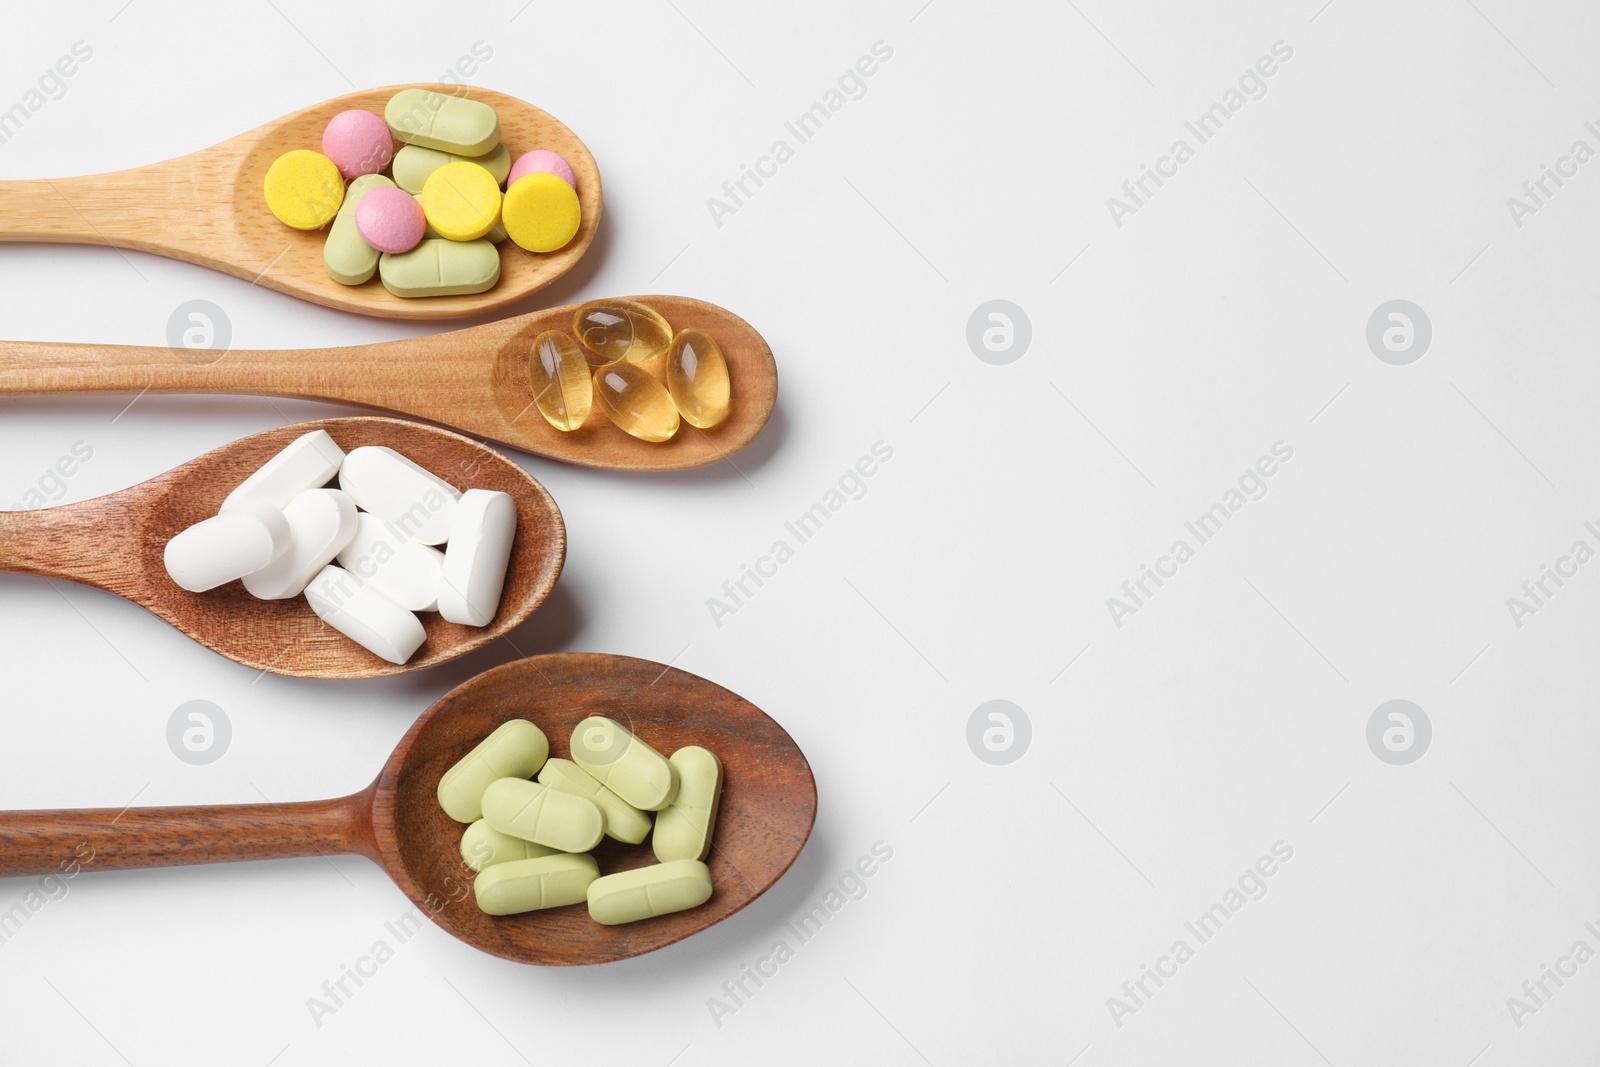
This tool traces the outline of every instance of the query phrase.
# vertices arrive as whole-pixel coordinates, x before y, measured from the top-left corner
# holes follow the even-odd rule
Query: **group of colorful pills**
[[[711,897],[712,883],[707,865],[723,782],[722,764],[712,752],[696,745],[680,748],[668,759],[615,720],[592,715],[574,727],[569,746],[570,759],[550,758],[548,738],[535,723],[516,718],[501,725],[441,777],[437,800],[449,818],[468,825],[460,844],[463,861],[478,875],[473,883],[478,907],[488,914],[500,916],[583,903],[596,923],[617,925],[699,907]],[[649,839],[658,863],[603,876],[590,852],[604,837],[635,845]]]
[[[726,359],[715,341],[701,330],[689,328],[676,332],[660,313],[635,300],[610,299],[587,302],[575,311],[571,335],[554,329],[535,336],[530,361],[530,383],[536,406],[547,421],[559,431],[576,431],[597,405],[614,424],[638,439],[655,443],[671,440],[684,422],[705,430],[721,424],[730,412],[731,381]]]
[[[479,293],[491,288],[500,278],[500,244],[507,240],[533,253],[555,252],[572,241],[582,223],[576,176],[569,162],[555,152],[539,148],[512,159],[493,108],[482,102],[423,89],[405,89],[389,99],[384,116],[356,108],[336,115],[324,130],[321,152],[296,148],[273,161],[264,178],[264,197],[274,217],[300,231],[329,228],[323,255],[329,277],[344,285],[362,285],[377,274],[385,288],[399,297],[417,297]]]
[[[502,492],[471,487],[464,492],[390,448],[364,445],[346,454],[325,430],[301,435],[226,496],[217,514],[183,530],[166,544],[163,558],[170,578],[183,589],[200,594],[238,579],[259,600],[284,600],[303,595],[319,618],[373,653],[394,664],[405,664],[426,639],[418,612],[438,612],[446,621],[477,627],[488,626],[498,611],[518,519],[514,500]]]

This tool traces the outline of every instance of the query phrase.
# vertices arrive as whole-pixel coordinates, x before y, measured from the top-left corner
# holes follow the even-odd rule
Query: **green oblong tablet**
[[[482,797],[483,817],[492,828],[506,834],[569,853],[582,853],[592,849],[603,836],[604,816],[599,807],[589,799],[519,778],[502,778],[489,785]]]
[[[495,865],[482,872],[473,882],[477,905],[487,914],[501,916],[580,903],[586,899],[588,887],[599,877],[598,865],[590,855],[558,855],[514,861]]]
[[[650,816],[629,804],[596,780],[572,761],[557,758],[548,760],[539,774],[539,782],[549,787],[585,797],[594,802],[605,815],[605,835],[624,843],[641,844],[651,832],[652,822]]]
[[[704,860],[710,851],[712,833],[719,805],[723,781],[723,770],[719,759],[707,749],[697,746],[688,746],[673,753],[669,761],[677,771],[680,783],[678,793],[672,804],[658,813],[651,841],[654,854],[662,862],[685,859]],[[558,761],[547,761],[543,774],[548,773],[551,764]]]
[[[441,776],[437,791],[439,804],[451,818],[461,823],[471,823],[483,817],[482,799],[490,784],[500,778],[526,779],[538,772],[548,756],[548,740],[537,725],[522,719],[512,719],[501,725]]]
[[[401,254],[381,254],[379,262],[379,274],[384,287],[396,296],[409,297],[474,294],[492,288],[499,279],[501,263],[499,251],[490,240],[456,241],[439,238],[422,240],[412,251]]]
[[[699,860],[685,859],[640,868],[599,878],[588,885],[587,898],[591,918],[604,925],[618,925],[698,907],[711,897],[712,887],[709,869]]]
[[[344,285],[360,285],[369,280],[377,270],[380,253],[366,242],[357,230],[355,220],[356,207],[362,197],[373,188],[392,187],[396,184],[388,178],[378,174],[361,175],[351,182],[325,242],[324,255],[325,268],[332,279]]]
[[[668,760],[625,727],[611,719],[599,716],[589,716],[575,727],[570,742],[571,757],[581,768],[632,806],[645,811],[657,811],[672,803],[678,789],[677,771]]]
[[[391,98],[385,108],[385,119],[395,137],[403,142],[470,157],[486,155],[500,143],[500,128],[495,110],[485,103],[423,89],[404,89]]]
[[[494,177],[497,183],[504,184],[512,164],[510,153],[504,144],[500,144],[484,155],[474,157],[427,147],[417,144],[409,144],[401,147],[393,158],[392,171],[395,183],[401,188],[413,194],[420,193],[428,176],[447,163],[462,161],[474,163],[484,168]]]
[[[481,871],[489,867],[508,862],[560,854],[559,850],[511,836],[495,830],[482,818],[468,826],[461,839],[460,849],[463,860],[471,870]]]

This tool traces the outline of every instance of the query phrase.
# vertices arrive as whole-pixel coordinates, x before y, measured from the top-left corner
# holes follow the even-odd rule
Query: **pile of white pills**
[[[437,612],[448,622],[479,627],[488,625],[497,613],[515,534],[517,509],[509,494],[472,487],[464,492],[387,446],[362,446],[346,454],[325,430],[300,436],[225,497],[218,514],[182,531],[166,544],[164,559],[168,574],[179,587],[198,594],[241,579],[246,590],[261,600],[284,600],[304,595],[317,617],[389,663],[405,664],[426,639],[418,612]]]

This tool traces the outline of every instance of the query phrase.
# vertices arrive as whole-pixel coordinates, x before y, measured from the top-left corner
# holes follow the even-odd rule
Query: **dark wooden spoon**
[[[808,762],[791,737],[763,711],[719,685],[659,663],[613,655],[572,653],[535,657],[503,665],[464,683],[430,707],[403,737],[372,786],[355,795],[315,802],[221,806],[0,812],[0,877],[62,873],[76,862],[89,871],[339,854],[361,854],[379,864],[425,915],[456,938],[493,955],[524,963],[564,965],[610,962],[653,951],[720,922],[765,892],[788,869],[809,837],[816,811],[815,784]],[[697,909],[612,928],[591,921],[583,904],[504,918],[485,915],[474,903],[471,872],[459,855],[462,827],[441,811],[435,793],[442,773],[502,722],[526,717],[546,731],[554,756],[566,756],[573,726],[592,713],[614,716],[663,753],[694,743],[715,751],[725,767],[725,785],[709,864],[715,889],[710,901]],[[607,840],[595,853],[604,874],[656,862],[648,845],[626,846]]]
[[[284,675],[321,678],[367,678],[409,672],[442,663],[488,643],[521,624],[546,599],[564,564],[566,540],[561,514],[546,490],[520,467],[489,448],[459,434],[403,420],[377,417],[350,417],[309,422],[263,432],[226,445],[138,486],[88,501],[29,512],[0,512],[0,570],[56,577],[102,588],[143,606],[195,640],[249,667]],[[507,492],[517,503],[518,527],[500,610],[487,628],[450,624],[435,613],[421,615],[427,637],[409,663],[395,666],[361,647],[319,620],[302,597],[280,601],[256,600],[237,582],[198,595],[179,588],[167,574],[162,557],[167,541],[189,525],[215,514],[224,496],[292,440],[312,430],[325,429],[345,452],[364,445],[388,445],[460,488],[486,488]]]

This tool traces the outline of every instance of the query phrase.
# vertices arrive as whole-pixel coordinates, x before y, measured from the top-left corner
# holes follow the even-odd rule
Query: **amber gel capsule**
[[[592,405],[593,389],[585,356],[575,341],[561,331],[544,331],[534,339],[530,361],[530,382],[535,402],[543,417],[558,430],[571,431],[578,429],[588,417]]]
[[[725,419],[729,411],[730,381],[727,365],[718,345],[712,338],[700,330],[690,328],[678,332],[669,350],[666,378],[670,396],[682,417],[692,425],[701,428],[713,427]]]
[[[635,363],[619,361],[607,364],[595,371],[593,379],[595,398],[603,412],[620,428],[639,439],[649,442],[662,442],[671,439],[679,428],[680,416],[666,389],[647,371]]]
[[[586,302],[575,311],[572,332],[592,355],[589,363],[597,366],[612,361],[643,362],[656,358],[666,352],[672,341],[672,328],[662,316],[645,305],[627,299],[608,299]]]

